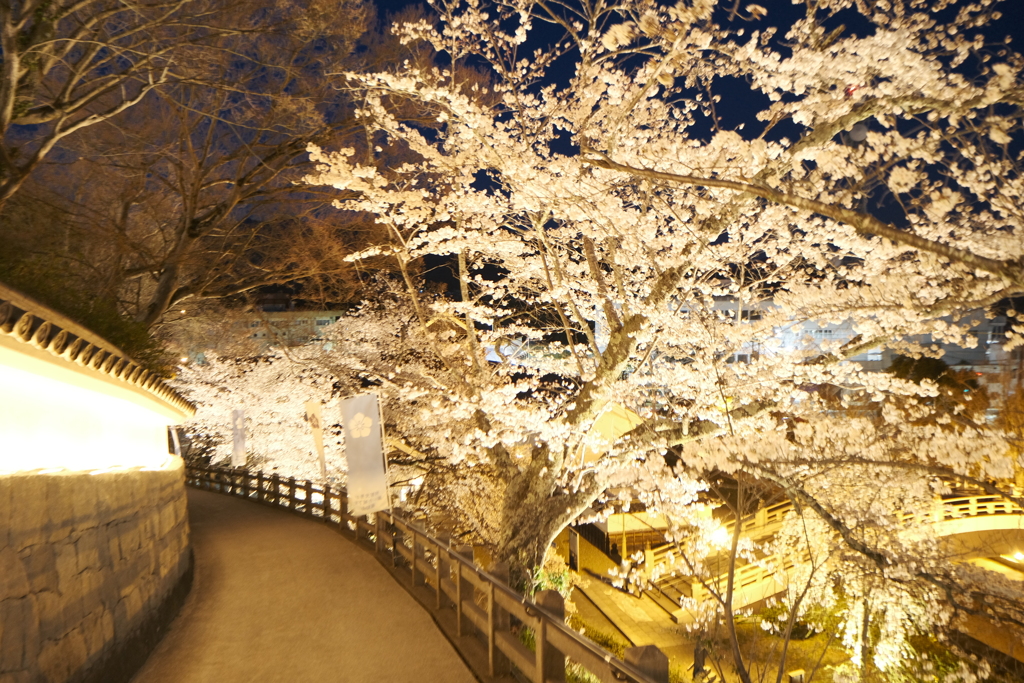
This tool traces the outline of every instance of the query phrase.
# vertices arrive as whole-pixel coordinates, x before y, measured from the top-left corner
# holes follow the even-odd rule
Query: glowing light
[[[142,471],[157,471],[171,469],[177,466],[177,458],[171,454],[167,454],[163,461],[157,465],[153,465],[142,467]]]
[[[1014,554],[1014,559],[1017,561],[1024,561],[1024,553],[1020,552],[1018,552]]]
[[[183,356],[179,358],[180,362],[184,363],[188,362],[189,358],[187,356]]]
[[[19,364],[19,355],[0,347],[0,432],[3,436],[3,446],[0,450],[0,472],[47,471],[67,470],[80,471],[133,467],[166,468],[168,455],[166,428],[174,420],[132,400],[129,393],[123,397],[95,390],[86,380],[79,384],[24,369],[33,366],[30,362]]]
[[[713,545],[722,548],[726,547],[729,543],[731,535],[730,531],[726,527],[722,526],[716,529],[711,535],[711,541]]]
[[[595,462],[609,450],[610,446],[616,442],[618,438],[643,421],[637,414],[614,402],[608,404],[596,420],[590,430],[585,441],[580,445],[577,457],[581,457],[585,463]],[[518,452],[516,457],[523,457]]]

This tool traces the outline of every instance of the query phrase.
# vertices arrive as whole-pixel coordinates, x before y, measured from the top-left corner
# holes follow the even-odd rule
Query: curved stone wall
[[[182,462],[175,458],[169,469],[137,469],[102,472],[38,472],[0,476],[0,683],[115,683],[128,680],[142,663],[182,603],[191,583],[191,557]]]

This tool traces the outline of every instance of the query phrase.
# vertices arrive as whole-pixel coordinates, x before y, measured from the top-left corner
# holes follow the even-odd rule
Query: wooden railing
[[[960,519],[991,516],[1024,515],[1024,511],[1015,503],[1000,496],[977,495],[943,499],[937,497],[934,504],[925,515],[925,522],[936,524],[936,533],[941,536],[944,530],[942,523]],[[759,562],[736,567],[734,574],[734,591],[745,593],[733,603],[738,607],[746,606],[745,600],[755,602],[771,596],[773,589],[782,590],[782,584],[776,583],[781,577],[779,570],[766,568]],[[656,589],[674,602],[682,595],[694,598],[698,603],[711,597],[709,586],[721,594],[727,581],[727,572],[706,580],[704,584],[694,577],[669,576],[656,583]],[[754,538],[764,538],[780,530],[782,520],[792,507],[789,500],[758,511],[743,523],[743,533]],[[653,568],[658,563],[668,563],[670,553],[680,553],[678,546],[669,544],[647,552],[646,562]],[[781,569],[788,574],[794,567],[793,560],[787,560]],[[915,519],[915,514],[902,514],[902,520],[909,523]],[[734,527],[731,522],[723,525],[731,531]]]
[[[434,603],[423,605],[432,610],[440,626],[439,612],[454,612],[455,636],[453,643],[462,651],[484,648],[470,655],[486,662],[486,675],[496,679],[511,671],[511,665],[533,683],[552,683],[565,680],[564,659],[577,663],[604,683],[631,681],[638,683],[658,683],[635,667],[619,659],[564,624],[564,617],[515,592],[500,578],[475,565],[470,547],[453,548],[448,542],[433,537],[398,513],[379,512],[368,517],[349,514],[345,490],[306,481],[229,468],[186,466],[186,483],[196,488],[228,494],[279,507],[321,521],[372,550],[385,567],[406,581],[409,589],[421,602],[429,590]],[[528,648],[512,629],[526,627],[532,632],[534,649]]]
[[[1021,508],[1011,501],[999,496],[979,495],[936,500],[934,506],[930,512],[930,519],[935,522],[990,515],[1020,515],[1024,513]],[[791,501],[784,501],[774,505],[760,509],[743,522],[743,534],[748,537],[758,539],[773,535],[778,532],[785,516],[793,507]],[[648,552],[645,561],[650,567],[667,560],[669,553],[678,554],[679,550],[676,544],[668,543],[652,549]],[[735,523],[730,521],[722,524],[731,533]],[[911,521],[915,515],[906,514],[901,517],[906,521]]]
[[[1024,510],[1015,503],[1000,496],[969,496],[937,501],[934,516],[935,521],[944,521],[968,517],[974,517],[988,515],[1019,515],[1024,514]]]
[[[784,589],[784,585],[775,583],[781,577],[778,569],[766,567],[760,564],[751,563],[736,568],[734,575],[734,606],[740,608],[774,595]],[[703,582],[692,580],[692,596],[698,603],[712,598],[712,590],[719,595],[724,595],[729,575],[724,573]],[[780,570],[787,575],[795,568],[795,563],[788,558]],[[809,561],[809,555],[805,555],[800,561]]]
[[[787,512],[792,509],[792,503],[787,500],[759,509],[743,521],[742,533],[750,538],[757,539],[773,535],[779,531],[783,520]],[[678,555],[679,549],[675,543],[666,543],[648,550],[645,554],[645,562],[649,568],[666,561],[670,553]],[[731,534],[736,521],[727,521],[722,524]]]

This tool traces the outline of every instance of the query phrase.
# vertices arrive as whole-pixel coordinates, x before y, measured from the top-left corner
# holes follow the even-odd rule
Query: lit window
[[[1006,328],[1004,323],[997,323],[993,324],[988,334],[987,344],[999,343],[1004,340]]]

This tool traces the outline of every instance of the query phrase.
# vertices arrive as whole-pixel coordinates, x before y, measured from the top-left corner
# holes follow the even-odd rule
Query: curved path
[[[475,683],[475,678],[429,616],[371,555],[324,526],[288,513],[229,496],[188,489],[189,507],[195,562],[194,586],[181,612],[132,683],[294,683],[298,681],[329,681],[333,683],[382,683],[416,681],[444,683]]]

